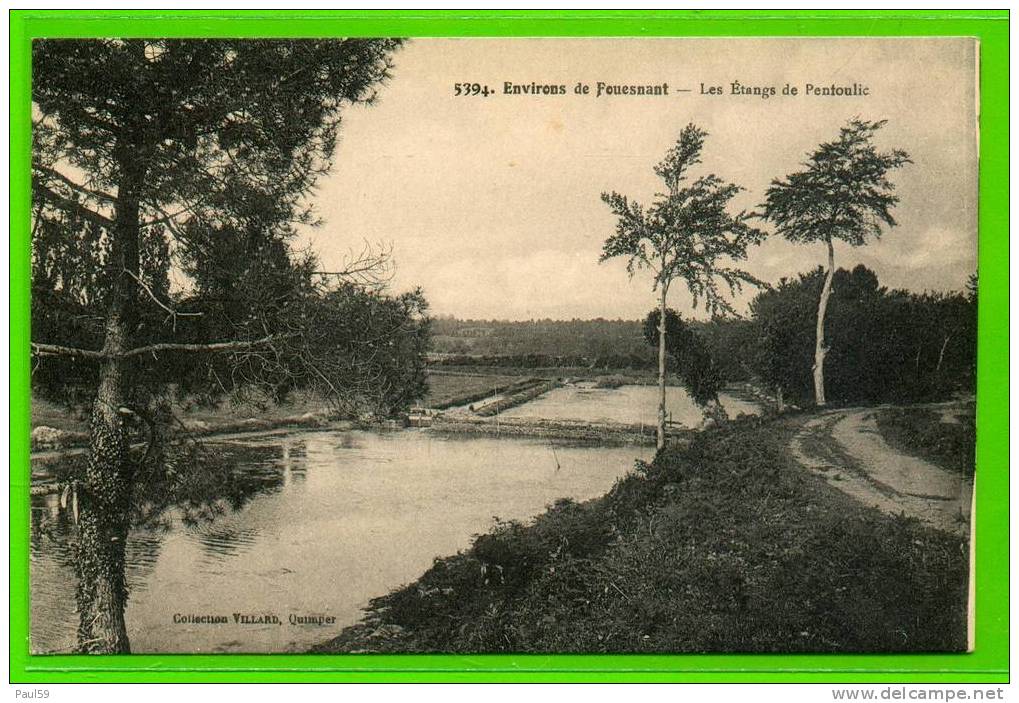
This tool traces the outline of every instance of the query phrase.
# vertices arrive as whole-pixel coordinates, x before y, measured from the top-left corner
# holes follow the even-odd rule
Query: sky
[[[889,120],[874,140],[879,149],[904,148],[915,162],[892,174],[900,202],[893,213],[899,225],[864,247],[836,244],[836,265],[849,268],[861,263],[875,270],[884,286],[917,290],[959,290],[976,269],[977,161],[975,42],[966,38],[870,39],[414,39],[396,54],[393,79],[381,88],[376,104],[347,110],[332,172],[320,181],[314,200],[324,225],[301,234],[331,270],[366,241],[391,245],[396,264],[394,291],[422,287],[434,314],[480,319],[639,318],[655,305],[649,274],[628,277],[623,259],[598,263],[603,241],[614,232],[614,219],[599,194],[612,189],[647,204],[663,187],[652,170],[688,122],[694,122],[709,133],[695,176],[712,172],[747,189],[733,201],[733,209],[755,209],[772,179],[794,172],[819,143],[833,139],[848,119]],[[771,283],[824,263],[824,245],[795,245],[775,235],[750,251],[744,268]],[[594,96],[598,84],[669,84],[668,96]],[[505,95],[504,82],[566,85],[567,95]],[[806,84],[866,86],[869,95],[835,97],[805,94]],[[682,313],[698,315],[684,286],[673,285],[668,303]],[[454,96],[455,82],[478,82],[495,90],[489,97]],[[747,86],[775,86],[775,96],[730,94],[733,80]],[[752,289],[735,298],[736,308],[745,311]],[[701,84],[721,87],[723,95],[701,94]],[[575,94],[577,82],[591,85],[590,95]],[[800,89],[797,96],[781,95],[787,83]]]

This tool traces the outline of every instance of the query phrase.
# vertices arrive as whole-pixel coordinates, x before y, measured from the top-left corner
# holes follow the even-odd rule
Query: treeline
[[[840,402],[933,400],[976,389],[977,297],[974,277],[965,292],[941,293],[915,293],[881,287],[875,273],[860,264],[851,271],[839,269],[835,272],[825,325],[826,347],[825,378],[829,399]],[[821,268],[793,279],[783,279],[777,286],[758,295],[751,304],[751,323],[739,329],[747,343],[727,348],[742,351],[740,365],[763,384],[799,404],[809,404],[813,398],[812,368],[814,361],[816,302],[825,275]],[[721,358],[727,353],[716,342],[712,353]]]
[[[432,364],[437,366],[460,367],[513,368],[539,369],[556,368],[568,369],[573,368],[585,368],[605,370],[622,369],[642,370],[652,368],[654,364],[653,359],[647,354],[610,354],[593,356],[581,355],[563,355],[539,353],[528,354],[492,355],[445,354],[432,356]]]
[[[517,357],[540,356],[565,359],[576,358],[584,359],[572,365],[587,365],[599,357],[612,357],[624,367],[651,358],[642,337],[640,322],[631,320],[554,320],[548,319],[521,321],[460,320],[447,317],[436,317],[432,321],[433,344],[432,351],[441,354],[499,357],[513,356]]]
[[[975,389],[977,291],[974,280],[965,292],[919,293],[882,287],[875,273],[861,265],[851,270],[836,270],[824,328],[827,346],[826,377],[831,401],[843,402],[898,400],[932,400]],[[813,400],[812,367],[814,362],[817,299],[825,276],[820,266],[760,292],[751,302],[747,318],[717,317],[707,321],[685,320],[685,324],[711,357],[713,372],[726,382],[752,382],[793,404],[808,405]],[[655,369],[656,355],[639,320],[487,321],[440,318],[433,321],[433,362],[439,365],[534,368]]]

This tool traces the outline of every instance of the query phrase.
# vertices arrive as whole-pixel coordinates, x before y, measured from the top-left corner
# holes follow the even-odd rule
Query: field
[[[428,393],[420,403],[425,407],[439,409],[470,403],[499,393],[509,387],[522,381],[525,376],[530,376],[530,369],[528,374],[485,373],[467,370],[467,371],[443,372],[429,371],[428,376]]]

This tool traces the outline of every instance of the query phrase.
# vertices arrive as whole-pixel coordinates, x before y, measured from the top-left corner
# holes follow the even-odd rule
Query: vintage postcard
[[[964,652],[970,647],[977,315],[978,42],[971,38],[110,39],[36,39],[32,46],[32,426],[30,644],[32,653],[748,653]]]

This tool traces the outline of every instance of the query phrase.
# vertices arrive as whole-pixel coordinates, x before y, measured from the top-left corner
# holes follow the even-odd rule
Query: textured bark
[[[834,272],[834,252],[832,240],[829,236],[826,240],[828,255],[828,267],[825,277],[818,307],[816,326],[815,361],[813,367],[813,376],[815,395],[815,402],[818,407],[826,406],[824,379],[824,362],[828,349],[825,345],[824,326],[827,306],[831,292],[831,288]]]
[[[99,384],[91,415],[89,452],[85,476],[79,487],[78,540],[75,559],[78,581],[76,597],[79,614],[78,647],[83,653],[128,653],[130,649],[124,616],[127,599],[125,572],[125,550],[130,520],[133,468],[128,452],[129,446],[122,410],[131,395],[130,361],[124,357],[135,327],[136,283],[139,272],[139,188],[144,176],[144,168],[135,147],[119,150],[120,178],[111,243],[110,274],[114,281],[105,324],[105,336]]]
[[[658,379],[660,396],[659,401],[656,440],[657,449],[661,450],[665,445],[666,401],[666,310],[667,286],[662,284],[661,289],[659,312],[660,312],[658,329],[659,333],[658,358]]]
[[[127,597],[125,578],[125,547],[129,525],[130,491],[130,466],[128,460],[128,443],[119,409],[124,403],[123,360],[112,358],[103,362],[100,383],[91,416],[89,456],[84,481],[80,487],[78,537],[75,562],[78,578],[76,599],[79,612],[78,647],[83,653],[126,653],[130,651],[124,615]],[[107,349],[123,348],[123,322],[118,316],[107,320]]]

